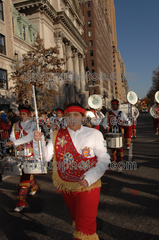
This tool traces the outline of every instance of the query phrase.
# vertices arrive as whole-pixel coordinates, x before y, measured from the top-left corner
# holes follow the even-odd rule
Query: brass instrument
[[[95,94],[91,95],[88,99],[88,104],[94,111],[89,110],[85,112],[85,121],[86,119],[85,124],[86,126],[90,127],[94,126],[99,125],[103,118],[102,114],[96,109],[100,108],[102,105],[102,100],[100,96]]]
[[[139,115],[139,110],[134,106],[131,105],[137,104],[136,103],[138,99],[137,94],[135,92],[131,91],[129,91],[127,95],[127,101],[130,103],[120,104],[119,106],[119,110],[120,110],[126,113],[129,119],[130,118],[132,120],[134,120],[134,117],[136,120]]]
[[[156,102],[152,107],[150,109],[150,114],[152,117],[157,119],[158,117],[159,119],[159,111],[157,111],[156,107],[157,109],[157,107],[156,103],[158,103],[159,103],[159,92],[158,90],[155,94],[155,98]]]

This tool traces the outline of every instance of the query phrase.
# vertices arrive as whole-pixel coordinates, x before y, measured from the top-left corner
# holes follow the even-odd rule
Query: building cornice
[[[19,11],[20,11],[20,12],[25,10],[26,12],[30,9],[40,10],[43,11],[53,20],[57,17],[57,13],[55,9],[53,7],[49,2],[48,0],[26,0],[28,1],[17,2],[19,3],[14,3],[15,8]]]
[[[20,43],[22,46],[26,45],[25,46],[31,49],[34,49],[33,45],[32,45],[18,36],[15,34],[13,34],[14,41]]]
[[[11,62],[11,63],[15,62],[15,60],[6,56],[6,55],[0,53],[0,59],[3,59]]]
[[[75,0],[69,1],[71,0],[62,0],[66,3],[64,4],[68,4],[72,13],[76,16],[79,23],[83,25],[84,25],[84,16],[82,14],[79,3],[77,5],[77,1]]]
[[[74,35],[81,44],[85,49],[86,50],[88,45],[87,44],[87,43],[83,37],[79,32],[72,22],[71,22],[69,18],[64,11],[59,12],[57,13],[57,17],[55,21],[54,20],[54,25],[61,23],[63,23]]]

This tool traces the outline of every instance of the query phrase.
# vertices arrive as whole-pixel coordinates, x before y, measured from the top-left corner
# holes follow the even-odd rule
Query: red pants
[[[159,119],[154,118],[154,123],[155,133],[158,134],[158,129]]]
[[[119,162],[123,160],[123,148],[116,149],[112,148],[114,149],[111,149],[111,153],[112,161],[114,161],[118,163]]]
[[[99,204],[100,188],[95,188],[90,191],[80,192],[69,192],[71,193],[62,192],[63,197],[69,211],[72,219],[75,223],[76,231],[75,229],[74,236],[75,240],[84,239],[87,235],[89,240],[97,240],[99,239],[97,234],[96,233],[96,219],[98,206]]]
[[[23,171],[21,178],[20,176],[20,180],[19,187],[17,197],[17,202],[16,207],[23,206],[25,206],[27,193],[28,191],[29,186],[31,189],[31,191],[37,191],[39,187],[36,181],[35,180],[33,175],[27,174],[26,175]]]
[[[124,126],[124,136],[126,144],[126,147],[130,147],[131,140],[132,126]]]
[[[132,128],[132,137],[134,137],[135,136],[136,138],[136,121],[133,121]]]

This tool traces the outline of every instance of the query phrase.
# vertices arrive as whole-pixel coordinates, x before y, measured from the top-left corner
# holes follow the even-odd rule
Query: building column
[[[67,103],[70,103],[75,101],[75,97],[74,84],[74,75],[73,58],[72,53],[71,44],[70,42],[66,42],[66,64],[68,73],[67,74],[67,79],[65,79],[67,88]]]
[[[60,94],[60,96],[57,96],[56,99],[56,104],[57,106],[55,107],[59,107],[63,109],[64,109],[64,105],[66,101],[66,90],[65,83],[61,77],[60,78],[60,74],[59,73],[55,82],[56,83],[57,83],[55,87]],[[62,43],[63,45],[63,35],[61,31],[59,31],[54,33],[54,37],[56,45],[57,49],[58,47],[59,53],[58,55],[57,53],[57,56],[59,59],[64,58],[63,48]],[[61,65],[61,69],[63,72],[64,68],[64,65]],[[61,75],[62,77],[62,72]]]
[[[84,60],[83,55],[80,55],[79,58],[79,63],[80,77],[81,93],[81,103],[85,108],[88,105],[87,100],[88,102],[89,92],[90,91],[86,91],[85,87],[87,82],[86,81],[86,76],[84,66]]]
[[[74,64],[74,78],[75,94],[75,101],[76,101],[80,102],[81,100],[80,101],[81,91],[80,77],[79,74],[79,59],[77,50],[73,50]]]

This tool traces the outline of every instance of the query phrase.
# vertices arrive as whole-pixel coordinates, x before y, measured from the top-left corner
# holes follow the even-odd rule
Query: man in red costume
[[[110,162],[110,158],[106,148],[102,133],[95,129],[82,126],[83,117],[85,110],[79,103],[67,105],[65,112],[65,116],[67,120],[67,128],[54,131],[50,140],[46,147],[44,140],[44,138],[40,132],[36,131],[34,133],[34,153],[38,160],[38,152],[37,143],[42,137],[42,143],[43,159],[46,161],[50,161],[54,153],[53,164],[53,183],[61,191],[66,204],[76,228],[74,234],[74,240],[82,240],[86,239],[91,240],[99,240],[98,236],[96,233],[96,219],[100,193],[101,181],[100,179],[107,169]]]
[[[30,120],[30,113],[31,109],[30,106],[21,104],[19,107],[20,116],[21,122],[18,122],[13,125],[12,131],[10,137],[10,142],[5,143],[8,147],[13,145],[17,147],[17,157],[29,157],[34,156],[33,151],[33,144],[32,139],[33,141],[33,132],[35,129],[35,123]],[[25,174],[22,170],[22,175],[20,178],[19,188],[17,196],[17,202],[16,207],[14,211],[20,212],[24,209],[26,201],[26,197],[28,190],[29,186],[31,189],[30,195],[34,195],[37,191],[39,187],[35,180],[33,175],[29,174]]]

